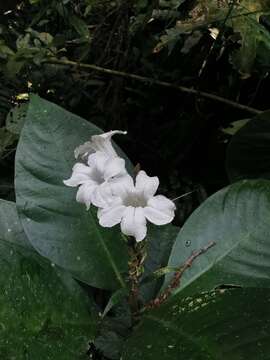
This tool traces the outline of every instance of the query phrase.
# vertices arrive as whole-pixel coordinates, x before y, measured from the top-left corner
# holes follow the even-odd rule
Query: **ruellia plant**
[[[228,149],[227,168],[233,183],[210,197],[195,210],[181,229],[171,224],[177,209],[176,202],[158,193],[159,179],[131,163],[127,156],[112,140],[125,135],[128,149],[128,134],[123,130],[113,130],[104,133],[93,124],[37,96],[31,95],[17,149],[15,179],[16,203],[0,200],[0,259],[1,263],[0,322],[0,359],[55,359],[178,360],[269,359],[270,344],[270,192],[269,169],[261,156],[269,156],[270,121],[268,112],[250,120],[234,136]]]

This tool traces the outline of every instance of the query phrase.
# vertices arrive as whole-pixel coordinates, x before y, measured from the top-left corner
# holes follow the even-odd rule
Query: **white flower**
[[[123,179],[127,174],[125,167],[125,160],[118,157],[111,158],[101,151],[98,151],[88,156],[88,165],[81,163],[76,163],[73,168],[71,177],[67,180],[63,181],[65,185],[73,187],[79,187],[76,197],[77,201],[86,205],[88,210],[92,202],[96,207],[102,207],[107,206],[112,196],[112,189],[115,183],[117,183]]]
[[[89,155],[90,154],[95,152],[100,151],[106,154],[108,155],[106,156],[114,157],[118,156],[115,150],[112,145],[111,141],[111,137],[115,134],[124,134],[128,133],[125,131],[115,130],[99,135],[94,135],[92,136],[90,141],[86,142],[82,145],[81,145],[74,150],[74,155],[77,160],[80,156],[83,159]]]
[[[156,177],[150,177],[143,171],[141,171],[137,174],[135,187],[133,180],[130,176],[126,176],[118,186],[116,184],[113,190],[115,197],[111,199],[110,203],[107,207],[98,210],[98,216],[100,225],[104,227],[111,227],[119,223],[121,226],[121,230],[125,235],[134,236],[137,242],[141,241],[145,238],[147,231],[147,227],[146,226],[147,220],[156,225],[163,225],[169,223],[173,220],[176,207],[174,203],[164,196],[160,195],[154,196],[159,185],[159,179]]]

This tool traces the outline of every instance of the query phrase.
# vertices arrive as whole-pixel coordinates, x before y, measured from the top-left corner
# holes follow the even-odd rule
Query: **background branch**
[[[256,115],[261,113],[264,111],[250,107],[222,97],[214,94],[179,85],[143,76],[125,72],[102,67],[93,64],[89,64],[79,63],[69,60],[62,60],[54,59],[45,61],[46,63],[62,65],[67,66],[72,66],[84,69],[88,69],[103,73],[104,74],[126,78],[142,82],[146,84],[160,86],[169,88],[201,97],[225,104],[231,107]]]

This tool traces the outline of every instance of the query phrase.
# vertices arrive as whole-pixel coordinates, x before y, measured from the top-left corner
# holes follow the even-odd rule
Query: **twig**
[[[175,272],[174,276],[171,282],[168,286],[163,293],[162,293],[155,299],[145,306],[144,310],[158,307],[168,299],[172,293],[174,289],[176,289],[180,284],[181,279],[184,273],[187,269],[191,267],[195,259],[206,252],[216,244],[213,241],[201,249],[192,253],[191,255],[186,261],[179,269],[179,270]]]
[[[89,69],[106,74],[126,78],[132,79],[138,81],[143,82],[150,85],[156,85],[173,89],[183,92],[187,93],[192,94],[219,102],[238,109],[252,114],[257,115],[264,111],[247,106],[211,93],[206,92],[186,87],[163,81],[153,79],[153,78],[146,77],[134,74],[102,67],[92,64],[78,63],[74,61],[68,60],[50,59],[52,60],[46,60],[45,63],[55,64],[67,66],[72,66],[84,69]]]

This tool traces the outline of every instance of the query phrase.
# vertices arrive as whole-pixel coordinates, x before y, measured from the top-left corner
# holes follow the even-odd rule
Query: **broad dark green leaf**
[[[183,299],[175,297],[164,306],[146,314],[126,344],[122,360],[177,360],[181,359],[186,360],[268,360],[270,351],[270,289],[236,289],[234,290],[213,292]]]
[[[181,230],[172,249],[169,261],[169,266],[180,266],[190,257],[193,252],[201,249],[214,240],[215,245],[195,260],[192,265],[184,274],[181,280],[181,285],[175,292],[196,293],[212,289],[221,284],[230,284],[251,287],[270,287],[270,180],[250,180],[237,182],[218,192],[206,200],[189,218]],[[171,277],[168,275],[166,279],[167,284]]]
[[[119,229],[105,229],[98,225],[95,213],[92,209],[87,212],[85,206],[76,202],[75,198],[77,189],[67,187],[63,184],[63,180],[69,178],[75,161],[73,152],[76,147],[89,139],[91,135],[100,133],[100,129],[54,104],[33,95],[30,102],[25,123],[18,146],[16,156],[16,194],[19,213],[24,229],[31,243],[37,251],[54,263],[71,272],[78,279],[95,287],[112,289],[126,285],[121,274],[127,272],[127,251]]]
[[[95,318],[91,317],[92,305],[75,282],[68,274],[63,272],[42,259],[38,254],[31,249],[18,217],[15,204],[7,201],[0,201],[0,264],[1,268],[0,277],[0,306],[1,310],[0,325],[0,359],[57,359],[61,360],[88,359],[86,354],[89,342],[93,338],[95,329]]]
[[[12,244],[29,250],[33,249],[25,234],[18,215],[15,203],[7,201],[0,199],[0,241],[6,241],[10,244]]]
[[[251,120],[233,136],[227,151],[227,171],[231,181],[235,181],[247,178],[263,178],[270,179],[270,111],[266,111]]]

